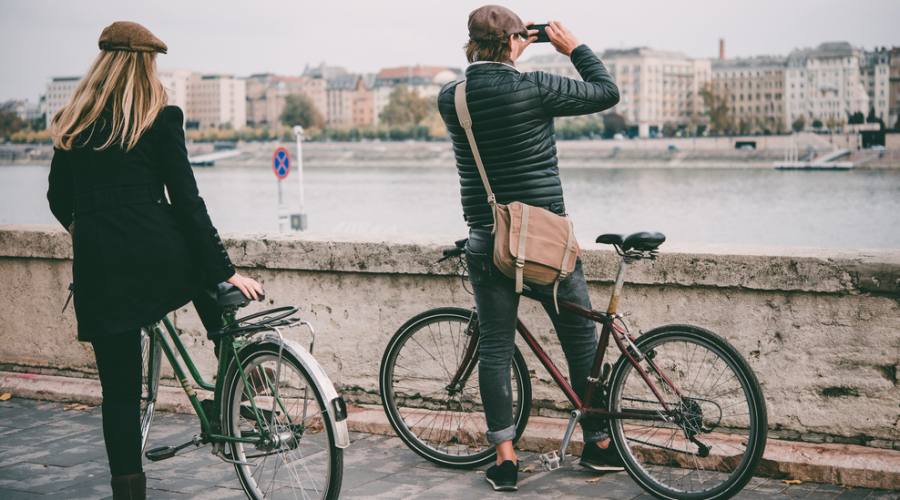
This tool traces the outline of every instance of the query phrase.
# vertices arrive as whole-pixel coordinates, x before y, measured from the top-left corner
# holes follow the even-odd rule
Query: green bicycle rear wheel
[[[241,377],[234,363],[226,378],[222,423],[224,432],[233,437],[250,440],[231,444],[231,455],[242,486],[249,497],[255,499],[299,498],[322,499],[336,499],[340,493],[343,467],[342,450],[335,445],[335,430],[325,411],[326,402],[302,364],[286,350],[280,353],[277,345],[262,344],[248,347],[241,351],[241,367],[246,377]],[[258,410],[254,413],[252,402]]]

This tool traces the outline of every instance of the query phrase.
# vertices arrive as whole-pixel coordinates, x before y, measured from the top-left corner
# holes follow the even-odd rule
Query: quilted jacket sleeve
[[[568,116],[595,113],[611,108],[619,102],[619,90],[612,77],[599,59],[587,45],[582,44],[572,51],[571,59],[583,81],[542,72],[534,73],[541,95],[542,106],[549,116]]]
[[[161,161],[160,165],[162,176],[181,227],[198,262],[203,268],[205,280],[208,285],[215,285],[231,277],[235,271],[216,229],[213,225],[204,202],[199,193],[187,153],[183,128],[183,113],[179,108],[172,106],[164,108],[159,119],[158,149],[161,153]]]

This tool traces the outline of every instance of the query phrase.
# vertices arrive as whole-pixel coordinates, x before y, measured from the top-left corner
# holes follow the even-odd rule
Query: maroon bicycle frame
[[[666,415],[671,415],[672,411],[646,370],[641,365],[636,357],[638,353],[634,352],[625,345],[627,341],[633,345],[633,340],[625,330],[616,325],[616,309],[624,278],[624,273],[627,263],[624,259],[621,264],[607,312],[591,310],[569,302],[560,300],[559,307],[596,322],[602,325],[600,336],[584,399],[579,396],[521,320],[517,320],[517,331],[574,407],[584,415],[598,416],[613,419],[666,420]],[[639,374],[661,404],[663,411],[644,409],[630,409],[626,411],[612,412],[606,407],[597,407],[590,404],[597,387],[610,337],[612,337],[618,348]],[[477,361],[478,335],[471,335],[462,361],[449,386],[451,390],[461,388],[470,375]],[[665,374],[660,370],[652,359],[645,358],[654,373],[676,394],[680,396],[679,391]],[[527,289],[522,295],[543,302],[553,300]]]

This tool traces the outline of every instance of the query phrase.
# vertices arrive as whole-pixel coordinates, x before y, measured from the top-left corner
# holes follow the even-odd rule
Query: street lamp
[[[299,231],[305,231],[308,227],[308,219],[305,210],[303,170],[302,140],[304,131],[302,126],[296,125],[292,128],[296,138],[296,176],[298,180],[299,193],[298,204],[298,213],[291,214],[291,229]]]

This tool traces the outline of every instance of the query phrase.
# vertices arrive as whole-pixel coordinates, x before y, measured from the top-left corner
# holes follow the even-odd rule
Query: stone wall
[[[633,265],[620,309],[634,313],[627,318],[634,332],[669,323],[693,323],[726,336],[748,360],[761,381],[768,404],[772,435],[812,441],[837,441],[900,449],[900,252],[845,252],[787,249],[664,248],[658,260]],[[382,352],[392,334],[406,319],[428,308],[447,305],[470,307],[472,303],[452,265],[435,263],[445,242],[388,243],[376,241],[354,241],[322,235],[282,236],[244,235],[227,239],[226,244],[237,266],[263,282],[271,304],[296,304],[318,330],[315,355],[349,398],[358,402],[377,402],[377,373]],[[4,285],[0,291],[0,369],[89,377],[93,370],[90,346],[76,342],[73,311],[61,312],[71,274],[71,250],[67,233],[48,226],[0,226],[0,273]],[[591,247],[585,250],[584,265],[595,304],[605,305],[617,261],[615,253]],[[214,370],[211,348],[191,307],[174,312],[175,323],[185,331],[184,339],[207,375]],[[565,364],[546,317],[538,305],[525,300],[521,309],[523,318],[561,366]],[[540,412],[551,414],[562,407],[558,392],[535,360],[529,357]],[[307,334],[293,329],[290,334],[306,340]]]

